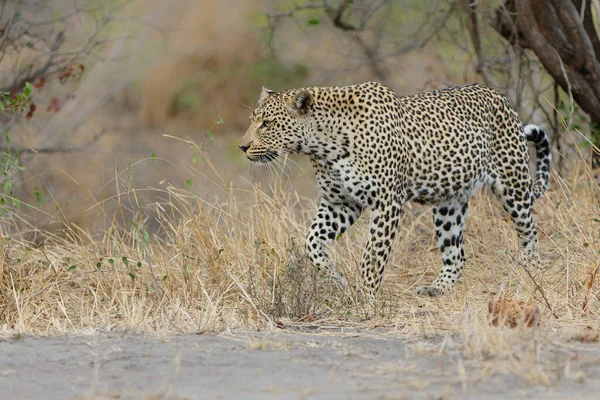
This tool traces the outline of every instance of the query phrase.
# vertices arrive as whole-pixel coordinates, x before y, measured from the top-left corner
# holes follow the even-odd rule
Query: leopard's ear
[[[297,114],[301,116],[305,116],[309,114],[312,109],[314,103],[314,99],[313,95],[309,92],[304,89],[294,96],[292,104],[292,108]]]
[[[262,89],[258,102],[258,104],[260,104],[264,102],[269,96],[277,92],[275,92],[275,91],[268,89],[263,86]]]

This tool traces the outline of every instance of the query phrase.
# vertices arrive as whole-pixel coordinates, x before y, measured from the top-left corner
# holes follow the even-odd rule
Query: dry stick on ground
[[[532,281],[536,287],[536,288],[540,293],[546,304],[546,305],[556,320],[558,318],[557,314],[554,311],[542,288],[541,287],[537,282],[534,277],[529,270],[528,267],[521,262],[517,259],[516,258],[516,263],[523,268]]]

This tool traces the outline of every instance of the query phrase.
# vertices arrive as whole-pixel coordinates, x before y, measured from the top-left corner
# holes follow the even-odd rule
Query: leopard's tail
[[[535,182],[533,186],[533,199],[535,200],[541,197],[543,193],[548,187],[551,156],[550,143],[546,134],[541,128],[535,125],[529,124],[524,127],[524,132],[527,140],[534,142],[536,150],[536,171]]]

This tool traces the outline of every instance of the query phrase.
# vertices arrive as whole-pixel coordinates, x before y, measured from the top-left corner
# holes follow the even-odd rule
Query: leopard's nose
[[[240,145],[238,146],[245,154],[248,149],[249,149],[250,145]]]

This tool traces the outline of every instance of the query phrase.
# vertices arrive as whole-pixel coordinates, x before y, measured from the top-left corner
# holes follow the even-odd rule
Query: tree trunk
[[[600,127],[600,64],[598,60],[600,53],[600,40],[594,25],[591,8],[592,0],[506,0],[504,4],[496,10],[496,20],[493,27],[513,45],[532,50],[536,55],[547,71],[565,92],[569,93],[582,110],[589,114],[594,126]],[[591,132],[591,138],[596,147],[600,147],[600,132]],[[592,160],[594,166],[600,166],[600,153],[595,149]]]

